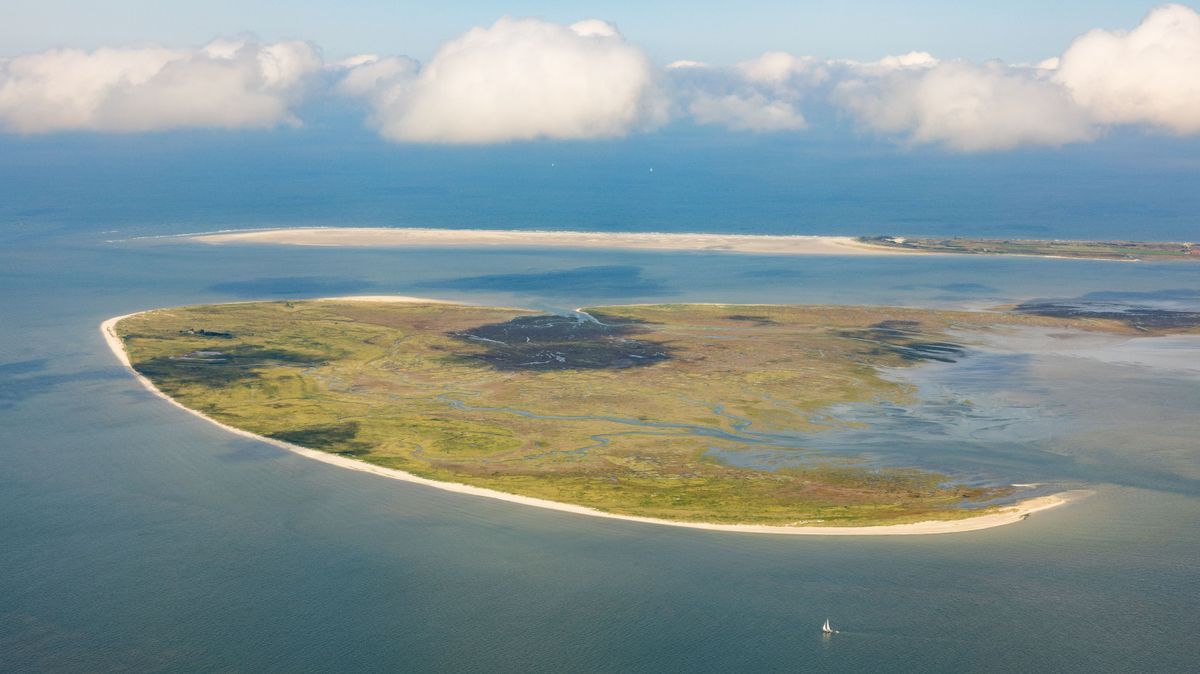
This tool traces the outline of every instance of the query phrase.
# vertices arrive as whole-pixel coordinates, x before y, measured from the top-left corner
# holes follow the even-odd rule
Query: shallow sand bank
[[[420,228],[286,228],[282,229],[236,231],[189,235],[188,240],[211,244],[262,244],[331,247],[514,247],[589,248],[645,250],[702,251],[794,255],[931,255],[924,252],[870,245],[845,236],[798,236],[705,234],[691,233],[463,230]]]
[[[185,406],[159,390],[150,380],[134,370],[115,328],[121,320],[144,312],[137,312],[107,319],[99,327],[107,344],[117,358],[147,390],[175,406],[232,433],[276,446],[306,457],[344,468],[423,485],[447,491],[582,515],[661,525],[738,533],[833,536],[892,535],[919,535],[953,533],[979,530],[1019,522],[1031,514],[1064,504],[1087,493],[1080,491],[1058,493],[1026,500],[996,512],[960,520],[937,520],[893,525],[848,527],[754,525],[750,524],[723,524],[667,520],[655,518],[612,514],[587,507],[524,496],[463,484],[438,481],[340,456],[261,436],[225,424]],[[332,300],[387,301],[414,303],[447,303],[443,301],[399,296],[361,296],[341,298],[326,298]]]

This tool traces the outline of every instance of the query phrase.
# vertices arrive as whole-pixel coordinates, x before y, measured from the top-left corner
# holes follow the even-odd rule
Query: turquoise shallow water
[[[764,670],[887,671],[1187,671],[1199,654],[1194,636],[1200,629],[1200,461],[1195,443],[1197,380],[1186,373],[1109,364],[1090,357],[1070,362],[1044,358],[1039,368],[1007,374],[1068,405],[1025,428],[1030,444],[983,437],[956,447],[953,426],[927,459],[974,473],[1090,483],[1097,495],[1014,526],[948,537],[797,539],[684,531],[551,513],[353,474],[228,435],[151,397],[117,366],[96,332],[101,319],[142,308],[211,301],[353,292],[404,292],[559,309],[616,301],[713,301],[977,303],[980,296],[1017,298],[1118,288],[1145,291],[1200,286],[1197,267],[1034,260],[939,259],[916,266],[893,260],[587,252],[374,252],[105,243],[93,234],[75,234],[4,249],[4,320],[0,325],[0,450],[5,468],[0,477],[0,644],[4,669],[322,671],[418,669],[563,671]],[[1081,421],[1099,413],[1120,421],[1090,433]],[[816,630],[827,615],[844,632],[825,642]],[[982,385],[949,381],[952,390],[968,397]],[[1010,409],[1003,387],[984,387]],[[921,458],[912,445],[895,453]]]
[[[1195,343],[1168,342],[1050,354],[1042,341],[905,373],[923,392],[920,405],[874,411],[872,431],[813,439],[820,452],[865,451],[877,462],[945,467],[962,479],[1087,484],[1096,495],[1013,526],[952,536],[834,539],[746,536],[679,530],[546,512],[355,474],[231,436],[149,396],[113,361],[96,328],[104,318],[146,308],[231,300],[396,292],[566,311],[587,304],[666,301],[882,303],[978,307],[1037,297],[1074,297],[1096,291],[1200,291],[1200,265],[1152,265],[1021,259],[860,259],[558,251],[379,251],[234,248],[106,240],[208,229],[282,224],[382,224],[833,233],[881,232],[1195,239],[1194,149],[1185,144],[1148,152],[1124,146],[979,158],[840,153],[755,139],[718,147],[689,138],[480,150],[391,148],[354,138],[314,147],[289,136],[199,136],[2,140],[0,170],[0,670],[11,671],[750,671],[1193,671],[1200,654],[1200,394]],[[817,629],[827,616],[842,633],[823,641]]]

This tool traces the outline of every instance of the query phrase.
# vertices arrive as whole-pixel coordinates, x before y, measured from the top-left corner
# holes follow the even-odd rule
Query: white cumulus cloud
[[[762,84],[780,85],[798,79],[808,85],[820,84],[830,76],[825,62],[811,57],[798,57],[785,52],[774,51],[765,53],[756,58],[738,63],[735,68],[747,81]]]
[[[640,49],[628,43],[610,23],[592,19],[566,26],[536,19],[505,19],[485,28],[476,28],[443,45],[428,64],[420,67],[406,59],[382,60],[352,69],[339,86],[341,92],[366,98],[372,107],[372,121],[384,137],[399,142],[486,143],[543,138],[578,139],[618,136],[664,122],[665,104],[657,90],[656,71]]]
[[[759,57],[738,63],[731,67],[714,67],[691,61],[676,61],[667,67],[666,77],[669,81],[676,114],[701,125],[717,125],[737,131],[768,132],[794,131],[806,128],[808,124],[800,108],[806,95],[829,78],[828,62],[808,57],[797,57],[784,52],[768,52]]]
[[[703,69],[711,67],[706,63],[700,61],[683,59],[685,60],[677,60],[670,63],[665,67],[669,70],[676,69],[685,69],[690,68]]]
[[[1185,6],[1173,4],[1159,7],[1151,11],[1137,27],[1127,32],[1092,31],[1076,39],[1059,59],[1055,80],[1068,88],[1077,102],[1089,110],[1098,121],[1113,124],[1145,124],[1163,127],[1181,134],[1200,134],[1200,14]]]
[[[183,128],[265,128],[298,123],[297,111],[306,97],[339,95],[362,103],[370,126],[391,141],[436,143],[491,143],[526,140],[607,138],[655,128],[673,118],[749,132],[790,132],[849,118],[860,128],[908,143],[930,143],[955,151],[997,151],[1022,146],[1056,146],[1090,140],[1119,125],[1150,127],[1178,134],[1200,134],[1200,13],[1177,3],[1154,8],[1129,31],[1094,30],[1077,38],[1060,54],[1031,65],[941,60],[920,50],[867,62],[819,58],[774,51],[725,67],[686,59],[657,67],[612,24],[595,18],[566,25],[535,19],[501,19],[492,25],[474,28],[442,45],[426,64],[404,56],[365,54],[326,65],[315,47],[302,41],[261,44],[249,38],[222,39],[191,49],[144,46],[92,50],[58,49],[0,60],[0,132],[37,133],[78,130],[130,132]]]
[[[790,103],[780,100],[772,100],[760,93],[740,94],[731,94],[720,96],[698,93],[692,99],[687,110],[698,124],[717,124],[736,130],[763,132],[805,129],[807,123],[803,115]]]
[[[1029,68],[1015,68],[998,63],[974,64],[962,61],[944,61],[936,64],[894,68],[881,75],[847,79],[834,88],[832,100],[868,127],[879,132],[902,135],[915,142],[940,144],[958,151],[982,151],[1010,149],[1022,145],[1057,146],[1090,139],[1096,132],[1086,112],[1078,107],[1064,88],[1045,77],[1043,71]]]
[[[1140,125],[1161,128],[1179,134],[1200,134],[1200,14],[1184,5],[1172,4],[1152,9],[1138,26],[1129,31],[1094,30],[1076,39],[1060,57],[1050,57],[1031,67],[996,63],[977,65],[961,61],[939,62],[923,52],[881,61],[882,70],[863,67],[836,86],[831,100],[872,130],[901,136],[913,142],[937,143],[962,151],[1001,150],[1023,145],[1060,145],[1092,139],[1109,126]]]
[[[875,64],[882,68],[891,69],[904,68],[918,66],[932,66],[937,64],[938,60],[929,53],[921,51],[912,51],[905,54],[886,56]]]
[[[308,78],[321,69],[321,59],[315,48],[304,42],[286,42],[264,45],[245,39],[215,41],[199,49],[172,49],[155,46],[89,50],[59,49],[0,60],[0,129],[27,134],[74,130],[134,132],[181,128],[263,128],[296,121],[290,109],[302,95]]]

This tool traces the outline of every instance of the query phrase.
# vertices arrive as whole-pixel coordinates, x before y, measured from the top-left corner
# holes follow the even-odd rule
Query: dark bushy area
[[[867,341],[875,345],[874,353],[890,351],[899,355],[906,360],[917,361],[935,361],[952,363],[965,354],[965,350],[961,345],[942,341],[926,341],[921,339],[920,323],[916,321],[900,320],[888,320],[873,325],[867,329],[843,331],[842,335],[849,338]]]
[[[312,426],[298,429],[269,433],[268,437],[299,445],[332,453],[354,456],[369,454],[373,445],[367,442],[355,441],[359,428],[358,421],[351,421],[346,423]]]
[[[225,386],[260,377],[259,368],[267,366],[290,365],[308,367],[323,363],[307,354],[280,349],[270,349],[245,345],[238,346],[210,351],[200,351],[174,356],[159,357],[135,363],[134,367],[141,374],[160,384],[202,384],[208,386]]]
[[[671,358],[671,348],[665,344],[631,338],[647,330],[632,322],[602,322],[566,316],[539,315],[519,317],[506,322],[481,326],[452,336],[485,347],[483,353],[463,353],[462,357],[481,360],[498,369],[515,370],[619,369],[652,365]]]
[[[1117,320],[1139,330],[1182,329],[1200,326],[1200,311],[1184,311],[1137,305],[1122,305],[1106,302],[1072,301],[1039,301],[1022,303],[1015,308],[1017,312],[1042,316],[1064,318],[1083,318]]]

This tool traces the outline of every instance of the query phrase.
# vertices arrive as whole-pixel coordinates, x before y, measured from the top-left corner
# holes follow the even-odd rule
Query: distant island
[[[461,247],[490,248],[584,248],[718,252],[782,255],[865,256],[876,255],[1011,255],[1125,261],[1200,261],[1200,245],[1180,242],[1088,241],[871,236],[757,235],[702,233],[616,232],[406,228],[314,227],[222,231],[169,237],[158,240],[189,241],[217,245],[286,245],[328,247],[434,248]]]
[[[842,423],[827,413],[834,404],[906,400],[913,392],[881,376],[878,369],[957,359],[965,348],[948,337],[948,330],[1017,326],[1073,328],[1132,334],[1148,331],[1121,315],[1063,316],[1059,306],[1025,305],[1006,312],[958,312],[885,307],[726,305],[595,306],[572,316],[548,315],[522,309],[463,305],[394,297],[224,304],[154,310],[108,320],[102,328],[112,348],[154,391],[216,423],[331,463],[460,491],[574,512],[715,529],[780,533],[938,533],[1005,524],[1064,500],[1057,495],[1011,505],[1017,490],[1009,485],[967,486],[936,472],[907,468],[881,468],[853,459],[805,458],[804,450],[781,441],[791,431],[823,432]],[[774,468],[730,460],[748,449],[789,449],[802,460]],[[1150,330],[1194,330],[1200,319],[1195,321]]]
[[[991,255],[1012,255],[1138,261],[1172,260],[1183,261],[1200,261],[1200,245],[1186,242],[1095,241],[1065,240],[1001,239],[874,236],[857,238],[861,244],[905,251],[946,254]]]

